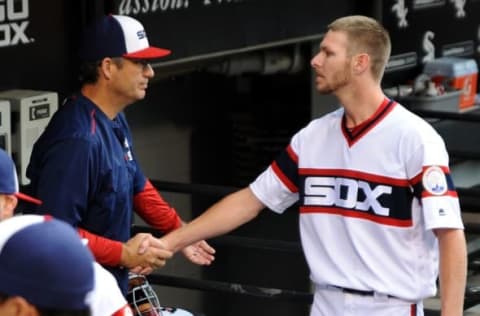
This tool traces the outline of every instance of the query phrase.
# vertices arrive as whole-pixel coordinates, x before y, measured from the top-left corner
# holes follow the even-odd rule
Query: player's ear
[[[358,54],[353,57],[353,70],[355,74],[360,74],[364,72],[369,68],[370,62],[370,57],[369,55],[365,53],[360,53],[362,54]]]

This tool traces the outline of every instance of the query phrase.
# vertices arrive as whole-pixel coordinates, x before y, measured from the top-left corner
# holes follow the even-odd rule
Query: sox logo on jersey
[[[382,185],[378,185],[372,189],[369,183],[364,181],[339,177],[307,177],[305,180],[305,195],[304,204],[309,206],[313,205],[320,206],[335,206],[363,211],[367,211],[371,208],[376,215],[389,216],[389,208],[383,207],[377,199],[384,194],[391,194],[392,190],[392,186]],[[359,193],[363,192],[365,198],[362,200]]]

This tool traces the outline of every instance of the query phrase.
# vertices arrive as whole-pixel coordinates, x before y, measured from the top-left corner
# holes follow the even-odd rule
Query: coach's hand
[[[162,246],[161,242],[150,234],[146,233],[139,233],[123,244],[120,264],[123,266],[128,268],[137,273],[148,274],[153,270],[162,267],[166,264],[166,260],[172,257],[173,253]]]

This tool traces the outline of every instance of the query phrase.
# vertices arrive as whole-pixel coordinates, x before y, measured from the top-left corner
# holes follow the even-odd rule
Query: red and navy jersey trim
[[[342,131],[347,141],[349,146],[351,146],[355,143],[362,137],[382,120],[391,112],[397,103],[392,100],[385,98],[381,105],[373,115],[366,121],[355,127],[354,130],[349,130],[346,125],[346,120],[345,113],[342,119]]]
[[[298,175],[298,156],[292,149],[290,144],[286,149],[281,152],[271,166],[277,176],[281,179],[282,183],[292,192],[298,192],[298,184],[299,180]]]
[[[424,166],[421,173],[414,177],[410,182],[413,188],[415,196],[420,199],[435,196],[440,196],[438,195],[434,195],[427,191],[424,186],[422,181],[424,173],[430,166]],[[447,191],[441,196],[450,196],[458,199],[458,196],[449,168],[445,166],[438,166],[444,173],[447,186]]]
[[[358,170],[302,168],[298,168],[298,156],[289,145],[271,165],[273,171],[284,185],[293,193],[299,193],[299,207],[300,213],[322,213],[335,214],[347,217],[361,218],[387,225],[402,227],[412,226],[412,214],[411,205],[415,196],[412,187],[412,181],[367,173]],[[318,204],[311,201],[319,201]]]

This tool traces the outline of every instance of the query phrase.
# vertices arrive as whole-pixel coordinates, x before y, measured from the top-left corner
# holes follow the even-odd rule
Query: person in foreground
[[[94,20],[84,31],[80,55],[82,61],[81,70],[81,89],[64,103],[54,115],[43,133],[34,145],[27,173],[31,181],[30,188],[32,194],[42,200],[43,204],[32,212],[39,214],[48,213],[71,224],[78,229],[82,237],[88,239],[88,244],[96,259],[100,263],[115,276],[124,295],[127,294],[129,270],[147,275],[154,269],[162,267],[172,254],[156,245],[155,239],[150,234],[138,234],[132,237],[130,233],[134,212],[155,228],[164,233],[177,229],[183,223],[176,211],[160,195],[142,171],[134,153],[130,129],[123,111],[125,107],[145,97],[149,81],[155,74],[149,62],[170,54],[169,50],[150,46],[143,25],[134,18],[120,15],[107,15]],[[214,250],[206,242],[201,241],[183,248],[184,255],[192,262],[203,265],[212,262]]]
[[[90,316],[89,295],[94,287],[93,255],[82,243],[76,231],[68,224],[48,216],[28,215],[22,215],[3,220],[0,224],[0,315],[5,316]]]
[[[115,278],[92,258],[91,263],[93,267],[94,283],[93,290],[87,294],[91,316],[131,316],[132,310],[119,288]],[[43,204],[40,200],[19,192],[18,179],[14,162],[5,150],[0,149],[0,222],[14,217],[18,199],[38,205]],[[7,312],[8,303],[0,307],[0,315],[11,316],[33,316],[35,311],[40,311],[39,316],[48,316],[87,315],[86,310],[77,311],[70,308],[62,309],[60,304],[51,306],[44,310],[40,308],[35,309],[29,302],[27,297],[16,297],[11,294],[0,293],[0,302],[11,303],[10,307],[16,307],[16,313]],[[29,252],[24,250],[36,245],[32,244],[19,250],[25,251],[26,257],[20,257],[19,262],[13,261],[20,268],[22,260],[27,260],[32,265],[37,264],[41,267],[36,272],[46,273],[49,277],[53,273],[50,269],[58,269],[57,265],[47,266],[49,260],[41,257],[47,254],[31,252],[29,257]],[[51,216],[27,215],[16,214],[16,219],[10,225],[19,225],[49,221]],[[51,260],[67,263],[67,261],[62,261],[63,249],[46,247],[40,251],[46,250]],[[44,291],[39,286],[35,287],[36,282],[45,282],[42,278],[38,281],[34,274],[28,276],[34,279],[25,281],[33,290]],[[68,267],[67,271],[59,271],[59,277],[68,278],[68,273],[74,273],[76,265]],[[60,235],[54,235],[59,232],[51,230],[48,237],[59,239]],[[7,269],[14,269],[9,273],[18,273],[17,267],[11,265]],[[8,225],[0,227],[7,227],[7,231],[0,230],[0,240],[8,230]],[[71,291],[66,284],[64,289],[59,291]],[[49,242],[42,236],[40,242]],[[71,286],[77,286],[73,277]],[[47,287],[51,284],[47,282],[41,286]],[[24,293],[20,286],[17,293]],[[83,240],[82,245],[89,241]],[[64,241],[69,243],[69,237]],[[39,306],[44,306],[42,301]],[[40,263],[34,260],[41,260]]]
[[[170,250],[175,251],[198,240],[226,233],[253,219],[265,208],[281,213],[297,201],[299,206],[301,240],[315,289],[311,316],[354,315],[384,316],[389,315],[402,316],[423,315],[423,299],[436,295],[436,281],[439,276],[442,315],[459,316],[463,314],[463,300],[466,282],[466,245],[458,198],[449,170],[449,160],[444,141],[428,123],[385,95],[381,88],[381,80],[391,49],[390,39],[386,30],[375,20],[364,16],[348,16],[337,19],[329,25],[318,52],[311,61],[317,90],[322,94],[333,93],[338,99],[342,107],[311,122],[297,133],[283,152],[247,187],[225,197],[187,225],[164,236],[161,240]]]
[[[82,244],[76,231],[67,224],[47,216],[37,216],[33,215],[12,217],[19,199],[36,204],[42,204],[39,200],[19,192],[18,181],[14,164],[10,157],[4,150],[0,148],[0,315],[5,316],[91,316],[87,298],[94,286],[93,257],[90,251]]]

